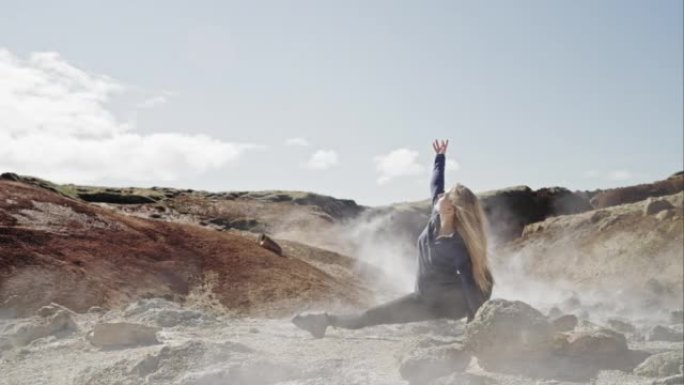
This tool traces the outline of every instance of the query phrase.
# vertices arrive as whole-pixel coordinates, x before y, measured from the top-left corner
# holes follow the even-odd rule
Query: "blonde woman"
[[[431,183],[432,210],[429,221],[417,240],[418,254],[418,273],[414,292],[384,304],[369,309],[361,313],[341,315],[323,313],[295,316],[291,321],[297,326],[308,331],[316,338],[323,337],[328,326],[354,329],[381,324],[404,323],[440,318],[460,319],[466,317],[469,323],[478,309],[491,296],[493,281],[487,262],[487,241],[485,233],[486,218],[478,198],[465,186],[457,184],[445,193],[444,188],[445,155],[449,142],[434,140],[433,145],[435,157]]]

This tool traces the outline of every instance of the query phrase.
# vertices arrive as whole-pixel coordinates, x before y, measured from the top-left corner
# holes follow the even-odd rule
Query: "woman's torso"
[[[427,296],[435,295],[445,290],[461,289],[463,284],[461,278],[471,279],[471,264],[465,243],[457,231],[450,236],[438,237],[439,225],[439,215],[433,211],[430,219],[417,240],[418,254],[418,274],[416,282],[416,291],[420,294]],[[459,274],[466,274],[466,277],[459,277]]]

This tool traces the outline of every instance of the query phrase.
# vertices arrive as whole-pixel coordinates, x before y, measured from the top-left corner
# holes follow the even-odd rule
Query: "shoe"
[[[302,329],[307,331],[311,333],[314,338],[320,338],[324,337],[326,330],[329,325],[329,318],[327,313],[319,313],[321,314],[297,315],[292,319],[293,324]]]

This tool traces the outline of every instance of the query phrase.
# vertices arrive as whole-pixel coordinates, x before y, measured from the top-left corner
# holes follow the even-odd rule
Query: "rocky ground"
[[[5,174],[0,177],[0,384],[619,384],[682,384],[684,249],[684,174],[677,173],[661,182],[602,191],[572,192],[558,187],[535,190],[520,186],[479,194],[488,215],[492,266],[496,283],[493,297],[467,327],[463,322],[441,320],[401,325],[384,325],[353,331],[330,328],[324,339],[314,339],[289,321],[299,311],[355,311],[412,290],[415,271],[415,239],[427,220],[429,201],[410,202],[368,209],[349,201],[302,192],[269,191],[216,193],[171,189],[121,189],[53,184],[36,178]]]
[[[120,310],[91,309],[88,313],[77,314],[58,306],[45,306],[30,318],[4,319],[0,325],[0,384],[182,384],[186,385],[253,384],[521,384],[682,384],[682,313],[673,313],[657,327],[616,321],[600,324],[554,315],[548,317],[522,302],[495,300],[467,327],[462,322],[441,320],[399,325],[385,325],[352,331],[331,328],[324,339],[316,339],[296,328],[285,318],[233,318],[192,309],[161,299],[149,299],[133,303]]]

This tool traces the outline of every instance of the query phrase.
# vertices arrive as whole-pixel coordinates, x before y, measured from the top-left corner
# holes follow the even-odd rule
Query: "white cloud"
[[[400,149],[396,149],[385,155],[379,155],[374,157],[373,160],[375,164],[376,170],[379,174],[377,181],[378,184],[384,184],[396,177],[422,174],[425,170],[424,167],[417,163],[418,153],[417,151],[402,148]]]
[[[304,138],[290,138],[285,141],[285,145],[290,146],[308,146],[311,144]]]
[[[633,175],[630,171],[626,170],[615,170],[611,172],[610,172],[608,176],[609,179],[612,180],[617,181],[621,181],[631,179]]]
[[[339,163],[338,158],[338,154],[333,150],[317,150],[304,165],[305,168],[314,169],[327,169]]]
[[[586,178],[595,178],[599,177],[599,173],[600,174],[597,170],[588,170],[584,172],[583,175]]]
[[[460,164],[454,160],[452,159],[448,159],[447,157],[445,164],[445,171],[456,171],[460,169]]]
[[[263,145],[223,142],[205,135],[193,135],[174,133],[141,134],[130,124],[120,122],[109,110],[107,104],[113,95],[125,93],[128,89],[122,83],[106,76],[92,73],[73,66],[56,53],[33,53],[24,61],[7,50],[0,48],[0,152],[0,170],[39,176],[59,182],[90,183],[105,179],[117,179],[134,182],[147,181],[170,181],[230,164],[236,161],[248,150],[263,149]]]
[[[136,105],[140,108],[152,108],[166,103],[169,100],[164,96],[155,96],[147,99]]]

